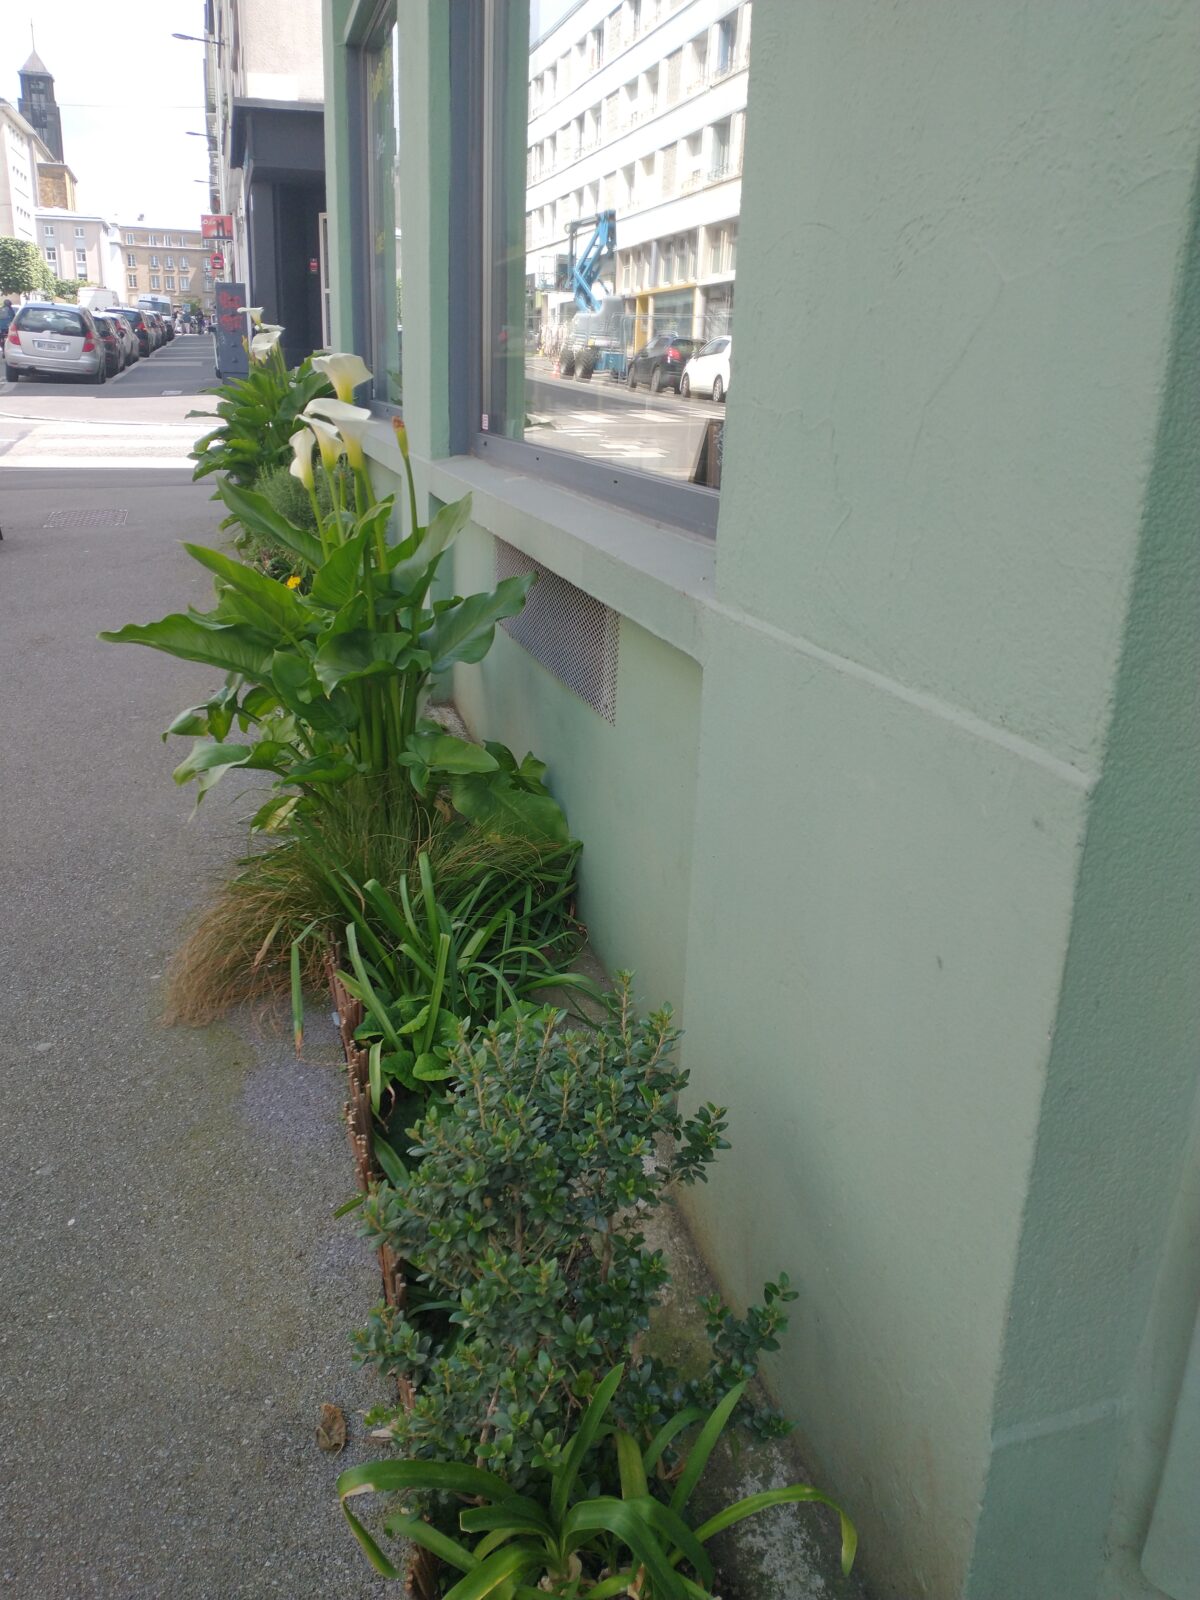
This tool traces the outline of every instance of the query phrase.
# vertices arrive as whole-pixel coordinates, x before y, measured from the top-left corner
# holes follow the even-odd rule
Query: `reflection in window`
[[[546,447],[708,488],[717,486],[704,464],[717,450],[710,437],[728,387],[729,346],[708,348],[731,333],[735,300],[737,219],[745,128],[751,4],[745,0],[714,21],[705,0],[620,0],[598,27],[594,7],[534,0],[526,83],[507,80],[495,127],[528,122],[523,163],[507,161],[507,171],[524,172],[524,207],[517,218],[511,196],[500,221],[485,382],[485,429]],[[712,376],[683,385],[685,367],[700,351],[725,362],[714,392]]]
[[[403,299],[401,253],[399,130],[400,120],[399,29],[394,24],[376,49],[367,54],[368,128],[371,155],[368,200],[370,239],[371,309],[371,364],[376,399],[399,405],[402,400]]]

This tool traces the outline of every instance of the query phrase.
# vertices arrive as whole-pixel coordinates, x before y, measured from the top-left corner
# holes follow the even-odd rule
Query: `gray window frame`
[[[482,416],[497,410],[495,377],[488,364],[492,329],[502,325],[505,285],[491,271],[491,262],[499,258],[499,217],[503,214],[505,166],[498,136],[503,118],[501,67],[508,43],[505,31],[515,12],[501,0],[450,0],[452,143],[452,192],[458,199],[450,226],[450,303],[465,313],[450,320],[450,425],[452,450],[533,475],[641,516],[709,537],[716,536],[720,492],[624,467],[616,468],[550,447],[507,438],[482,428]],[[525,173],[525,143],[521,145],[520,173]],[[520,215],[525,216],[525,194],[521,195]]]

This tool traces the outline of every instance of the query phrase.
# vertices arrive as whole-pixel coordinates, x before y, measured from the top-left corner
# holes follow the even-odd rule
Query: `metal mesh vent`
[[[51,511],[42,526],[48,529],[68,529],[114,527],[125,526],[128,515],[127,509],[90,508],[73,510],[61,509]]]
[[[610,723],[615,723],[619,630],[618,613],[500,539],[495,540],[496,581],[533,572],[537,576],[522,613],[501,623],[502,628],[537,660]]]

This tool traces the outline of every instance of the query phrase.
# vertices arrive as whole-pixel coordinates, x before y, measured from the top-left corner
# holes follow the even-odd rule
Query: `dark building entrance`
[[[283,326],[282,346],[290,367],[322,346],[319,218],[325,207],[323,107],[314,105],[237,98],[233,106],[231,166],[242,168],[246,201],[249,260],[247,274],[251,302],[263,307],[265,321]]]

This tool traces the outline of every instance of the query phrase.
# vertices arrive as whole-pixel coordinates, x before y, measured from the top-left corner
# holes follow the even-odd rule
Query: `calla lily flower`
[[[274,348],[278,345],[282,330],[272,329],[273,330],[259,332],[254,335],[250,343],[250,356],[256,360],[265,360]]]
[[[307,417],[316,416],[335,425],[345,447],[345,454],[352,469],[358,469],[364,467],[364,456],[361,444],[361,439],[367,425],[371,420],[371,413],[364,408],[351,405],[336,399],[317,398],[308,403],[303,414]]]
[[[305,415],[305,421],[315,437],[315,441],[320,453],[322,463],[327,471],[332,471],[344,450],[343,441],[335,428],[329,423],[317,417]]]
[[[326,376],[333,385],[338,399],[345,403],[351,402],[355,388],[371,379],[373,374],[359,355],[352,353],[335,353],[327,355],[313,356],[312,367]]]
[[[252,324],[256,327],[260,326],[262,322],[263,311],[263,307],[252,307],[244,306],[240,308],[249,318]]]
[[[306,427],[300,427],[289,439],[293,454],[293,459],[289,469],[290,474],[299,480],[307,490],[313,491],[315,482],[314,473],[313,452],[316,441],[312,432]]]

